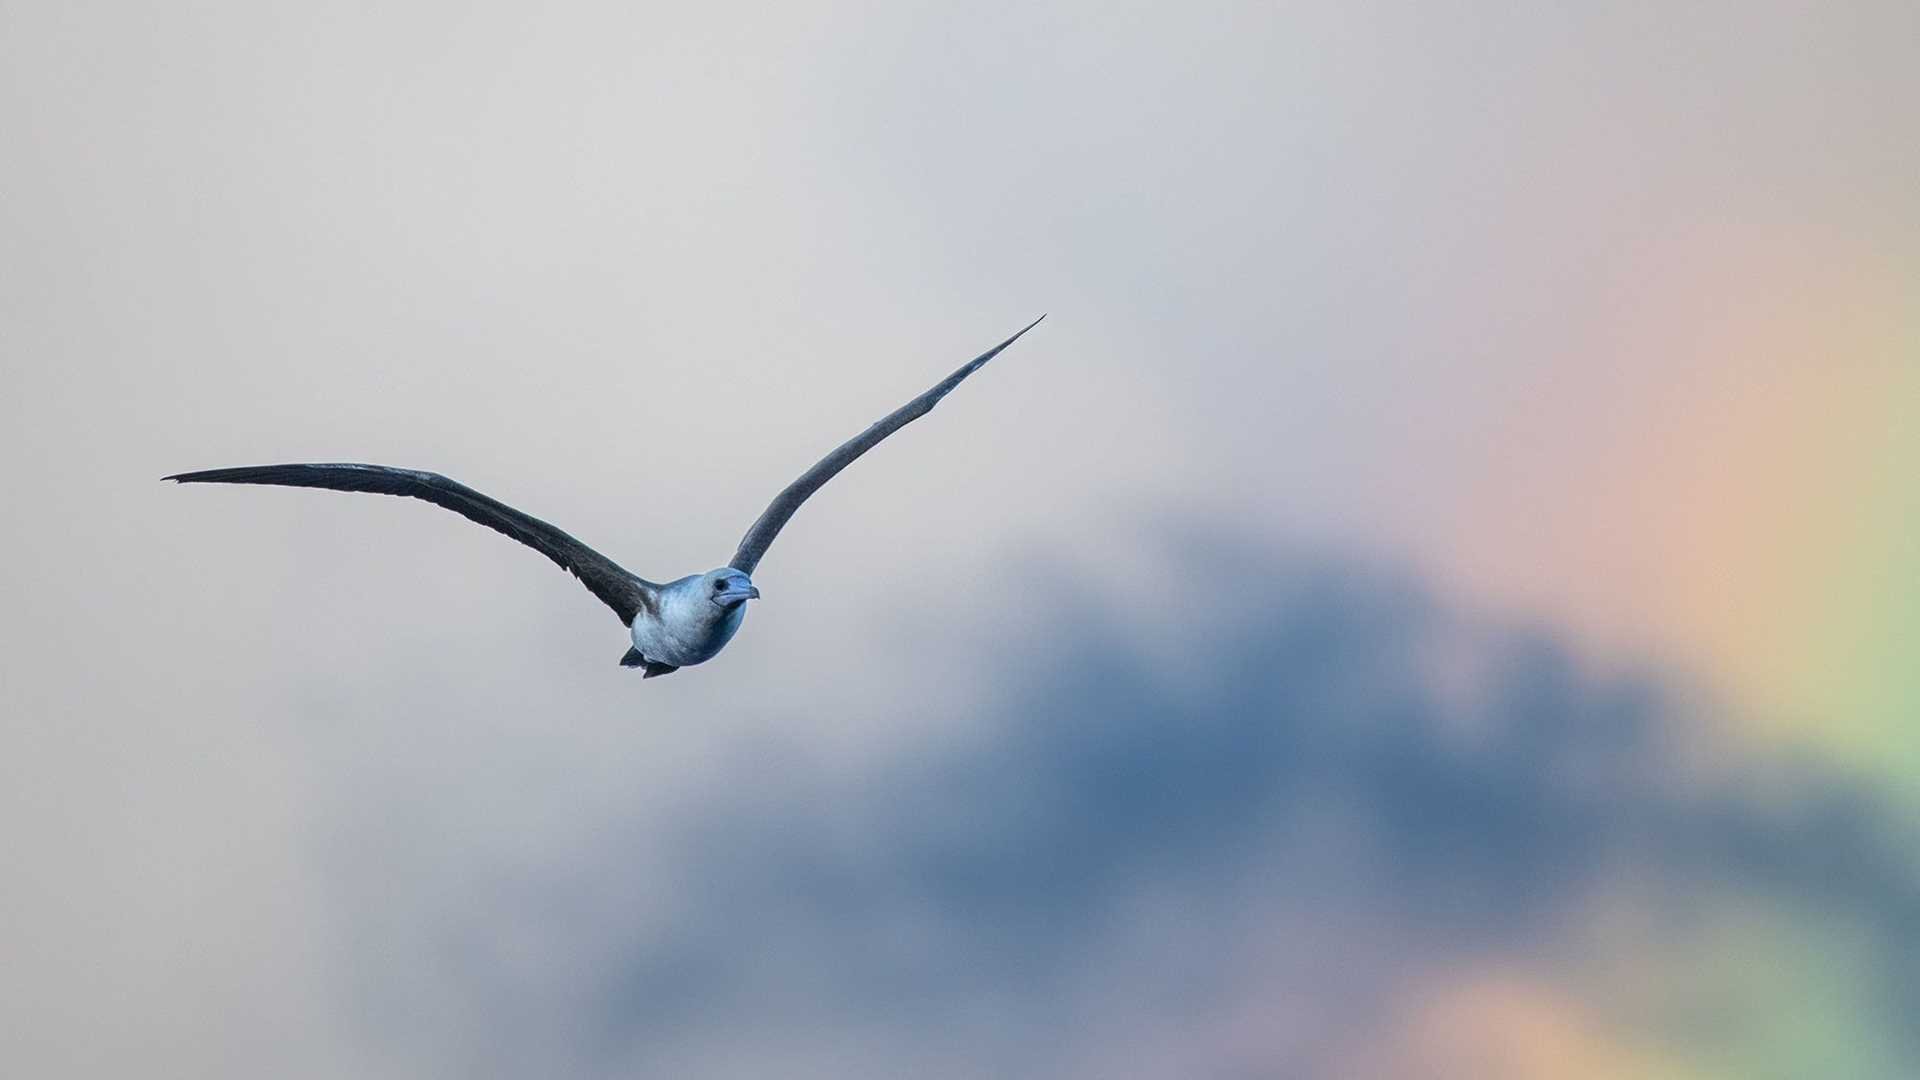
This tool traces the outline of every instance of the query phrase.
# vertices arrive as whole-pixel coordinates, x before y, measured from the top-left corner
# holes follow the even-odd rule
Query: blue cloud
[[[1238,602],[1231,612],[1180,611],[1147,632],[1051,572],[1032,587],[1058,589],[1062,623],[1005,645],[1007,679],[966,739],[837,784],[768,759],[748,763],[674,835],[668,864],[623,859],[621,845],[658,826],[635,822],[589,860],[565,866],[566,890],[613,898],[675,892],[674,915],[640,930],[621,921],[617,901],[592,920],[553,898],[553,864],[527,867],[523,893],[462,930],[483,1027],[500,1035],[485,1064],[590,1075],[644,1068],[728,1073],[752,1061],[788,1074],[913,1065],[936,1074],[1073,1072],[1116,1029],[1225,1010],[1255,982],[1298,986],[1317,1036],[1267,1048],[1253,1068],[1309,1076],[1381,1026],[1408,979],[1488,956],[1524,957],[1548,967],[1590,900],[1632,880],[1677,901],[1651,916],[1674,920],[1731,892],[1780,912],[1791,924],[1863,926],[1879,956],[1857,974],[1879,988],[1888,1015],[1862,1021],[1918,1066],[1920,1050],[1898,1018],[1920,1009],[1920,880],[1895,816],[1862,785],[1796,763],[1694,764],[1683,748],[1702,734],[1672,684],[1653,675],[1594,674],[1547,629],[1490,627],[1448,611],[1395,575],[1255,553],[1231,544]],[[564,1009],[531,1003],[513,971],[487,960],[492,933],[534,935],[587,958],[561,980]],[[1302,954],[1295,972],[1285,952],[1248,968],[1248,928],[1279,927]],[[1169,566],[1216,566],[1224,542],[1199,537],[1167,559]],[[1198,661],[1166,666],[1143,640],[1200,643]],[[1694,1029],[1661,1036],[1710,1044],[1725,1035]]]

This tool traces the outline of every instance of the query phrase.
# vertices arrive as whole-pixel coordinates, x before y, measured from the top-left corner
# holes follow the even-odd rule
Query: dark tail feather
[[[642,678],[650,678],[671,673],[678,670],[677,666],[657,663],[649,661],[636,648],[630,647],[620,660],[620,665],[627,668],[642,667],[646,670]]]

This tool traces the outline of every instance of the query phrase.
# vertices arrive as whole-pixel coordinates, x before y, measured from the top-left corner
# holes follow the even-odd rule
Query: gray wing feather
[[[182,483],[224,483],[279,485],[382,494],[418,498],[450,510],[535,549],[579,579],[588,590],[614,610],[624,624],[630,624],[639,611],[652,608],[654,585],[632,574],[562,530],[441,475],[430,472],[377,465],[345,463],[323,463],[224,468],[178,474],[162,478]]]
[[[729,565],[750,575],[782,528],[809,496],[855,460],[902,427],[927,413],[955,387],[1043,319],[1044,315],[1018,332],[961,367],[936,385],[872,425],[862,433],[838,447],[780,493],[746,533]]]

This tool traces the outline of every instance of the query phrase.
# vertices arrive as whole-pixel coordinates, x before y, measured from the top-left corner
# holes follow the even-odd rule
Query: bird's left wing
[[[564,531],[437,473],[379,465],[340,463],[233,467],[178,474],[162,478],[188,484],[201,482],[293,486],[413,497],[445,508],[535,549],[579,579],[586,588],[615,611],[625,625],[641,610],[652,605],[654,585],[637,577]]]
[[[930,411],[950,391],[1043,319],[1043,315],[1020,331],[961,367],[935,386],[894,411],[830,453],[779,494],[746,533],[729,565],[751,575],[781,529],[808,497],[839,472],[900,428]]]

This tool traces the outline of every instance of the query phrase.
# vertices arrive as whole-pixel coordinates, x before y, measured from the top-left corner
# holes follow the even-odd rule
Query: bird
[[[178,473],[161,478],[179,484],[202,483],[276,485],[412,497],[437,505],[531,547],[577,578],[593,595],[612,609],[627,629],[630,645],[618,663],[625,668],[639,668],[646,680],[711,660],[734,638],[744,619],[747,603],[762,596],[752,576],[775,538],[807,499],[842,470],[904,426],[927,414],[952,390],[1044,319],[1044,314],[824,456],[778,494],[747,530],[727,565],[658,584],[637,575],[557,527],[440,474],[430,471],[364,463],[312,463],[230,467]]]

